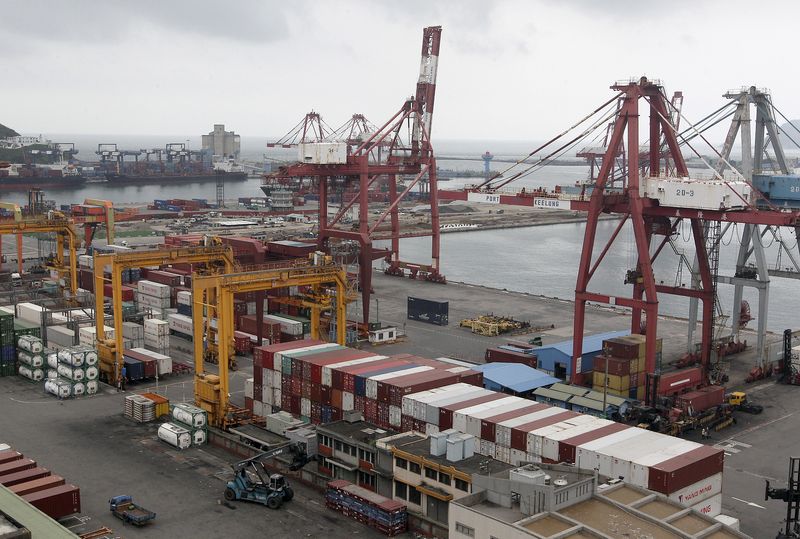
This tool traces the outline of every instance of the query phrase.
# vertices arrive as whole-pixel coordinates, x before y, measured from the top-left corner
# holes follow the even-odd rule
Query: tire
[[[224,496],[225,500],[230,501],[235,501],[236,499],[236,495],[233,489],[229,488],[226,488],[224,492]]]
[[[291,487],[286,487],[285,486],[284,491],[283,501],[290,501],[293,499],[294,493]]]
[[[267,504],[268,508],[275,510],[279,509],[282,501],[280,496],[270,496],[267,500]]]

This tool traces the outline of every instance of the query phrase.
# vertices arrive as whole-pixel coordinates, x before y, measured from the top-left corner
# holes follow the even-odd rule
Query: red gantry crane
[[[344,140],[298,143],[301,162],[281,168],[273,178],[315,178],[320,198],[318,220],[319,225],[318,244],[321,250],[329,250],[329,239],[356,240],[359,244],[359,280],[362,292],[363,322],[369,322],[372,262],[384,257],[388,264],[387,273],[444,283],[445,279],[439,270],[440,240],[436,162],[430,137],[434,105],[441,27],[436,26],[423,29],[421,67],[415,95],[405,101],[399,111],[377,129],[353,140],[347,132]],[[398,205],[405,200],[416,186],[429,189],[430,230],[401,231]],[[399,254],[400,238],[429,235],[432,239],[431,264],[417,264],[401,261]],[[380,181],[386,181],[390,205],[370,222],[370,189]],[[355,197],[343,201],[334,218],[329,218],[328,197],[333,185],[354,185]],[[342,219],[353,206],[358,207],[358,222],[352,226],[343,226]],[[373,242],[387,239],[390,243],[389,248],[376,249]],[[403,188],[401,182],[404,177],[409,180]],[[391,226],[383,226],[387,218]]]

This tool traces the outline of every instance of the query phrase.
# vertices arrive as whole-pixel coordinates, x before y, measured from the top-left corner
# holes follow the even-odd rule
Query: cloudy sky
[[[610,97],[609,84],[643,74],[663,80],[668,92],[683,90],[685,116],[696,121],[721,105],[725,90],[753,84],[771,89],[776,104],[788,117],[800,117],[797,23],[800,7],[798,0],[748,2],[737,0],[599,0],[463,1],[397,0],[389,2],[265,0],[212,1],[200,0],[74,1],[0,0],[4,13],[1,36],[3,77],[1,122],[23,133],[141,134],[200,134],[218,122],[247,136],[281,136],[309,110],[317,110],[334,128],[358,111],[377,124],[390,117],[415,90],[422,28],[431,24],[443,27],[433,139],[542,140],[554,135]]]

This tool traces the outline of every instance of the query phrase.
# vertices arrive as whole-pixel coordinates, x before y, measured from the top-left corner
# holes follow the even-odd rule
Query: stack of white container
[[[207,425],[207,414],[205,410],[189,404],[184,403],[180,403],[171,406],[171,411],[172,421],[164,424],[159,430],[159,438],[176,447],[183,449],[179,444],[181,437],[181,431],[185,431],[189,435],[192,445],[202,445],[206,443],[208,439]],[[163,429],[166,436],[162,436],[162,429]]]
[[[154,317],[162,320],[166,320],[167,312],[171,305],[171,288],[167,285],[146,280],[140,280],[137,284],[137,290],[135,294],[136,305],[139,310],[150,309]]]
[[[167,321],[158,319],[146,319],[144,322],[144,344],[146,349],[165,355],[169,355],[169,326]]]
[[[80,345],[95,347],[97,343],[97,329],[95,325],[90,326],[80,327],[78,333]],[[111,340],[115,339],[115,331],[113,327],[107,326],[104,325],[104,334],[106,340]]]
[[[63,348],[70,347],[75,345],[75,331],[67,326],[48,326],[42,331],[46,331],[46,336],[49,349],[59,350]]]
[[[134,322],[123,322],[122,326],[123,334],[123,338],[130,341],[130,345],[125,348],[140,348],[144,347],[144,327],[141,325]]]
[[[29,335],[24,335],[17,338],[17,358],[19,363],[18,372],[21,376],[34,381],[39,381],[43,380],[45,375],[43,370],[44,360],[43,354],[44,350],[41,339],[37,337]]]
[[[61,398],[71,396],[92,395],[97,393],[99,388],[99,370],[97,366],[98,360],[97,352],[92,346],[78,345],[72,347],[64,348],[58,351],[48,351],[46,355],[46,362],[49,367],[45,384],[45,391]]]
[[[155,402],[147,398],[140,395],[130,395],[125,398],[124,416],[135,421],[142,423],[149,422],[155,420]]]

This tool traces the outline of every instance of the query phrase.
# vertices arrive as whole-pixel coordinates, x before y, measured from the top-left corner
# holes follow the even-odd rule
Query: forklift
[[[263,504],[272,509],[279,509],[284,502],[290,501],[293,497],[294,493],[285,477],[280,474],[269,474],[265,467],[264,461],[280,455],[291,456],[290,470],[295,471],[300,469],[313,460],[308,457],[304,445],[296,442],[292,442],[274,448],[232,465],[234,476],[232,480],[228,481],[224,493],[225,501],[249,501]]]

